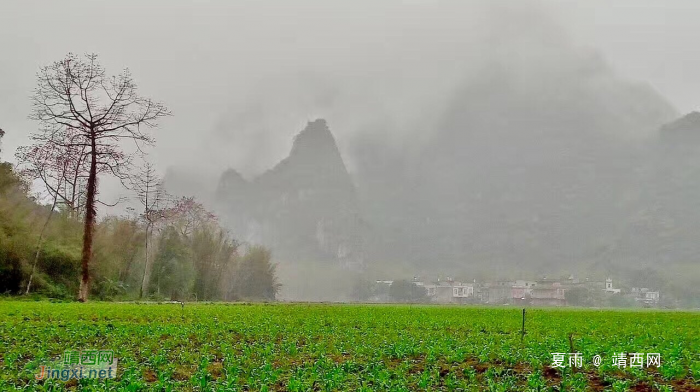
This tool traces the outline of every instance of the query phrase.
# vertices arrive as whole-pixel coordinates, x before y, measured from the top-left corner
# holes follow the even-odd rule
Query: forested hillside
[[[246,250],[220,227],[216,217],[191,198],[182,198],[175,202],[166,217],[150,228],[149,253],[150,267],[148,276],[144,278],[146,262],[146,225],[142,215],[107,216],[100,220],[95,231],[94,261],[91,267],[91,295],[101,299],[128,299],[147,298],[185,300],[256,299],[273,300],[278,289],[270,253],[262,248],[252,247]],[[28,294],[66,299],[75,298],[79,286],[82,228],[81,217],[60,204],[51,214],[51,205],[42,204],[29,195],[30,186],[13,169],[9,163],[3,161],[0,165],[0,293],[12,295]],[[141,286],[146,289],[141,296]]]

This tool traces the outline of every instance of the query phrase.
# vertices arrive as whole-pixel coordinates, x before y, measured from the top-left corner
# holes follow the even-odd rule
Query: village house
[[[463,303],[475,301],[474,288],[474,284],[455,281],[449,277],[446,280],[439,280],[436,282],[427,284],[419,281],[414,281],[414,284],[425,288],[427,294],[431,299],[431,301],[441,303]]]
[[[516,280],[514,284],[511,289],[511,299],[513,304],[528,304],[531,302],[531,298],[533,289],[537,286],[537,282],[533,281],[523,280]]]
[[[466,299],[474,297],[474,284],[460,283],[452,286],[453,292],[453,299],[458,299],[454,302],[462,302]]]
[[[653,306],[658,305],[660,298],[660,291],[652,291],[647,288],[637,288],[633,287],[631,290],[631,293],[636,301],[646,306]]]
[[[539,282],[532,290],[530,304],[537,306],[562,306],[566,305],[566,299],[565,295],[566,289],[560,282],[552,282],[544,280]]]
[[[498,281],[496,282],[488,283],[484,286],[482,290],[482,294],[481,298],[482,302],[492,304],[506,304],[511,302],[512,295],[511,290],[514,282],[510,281]]]
[[[621,293],[621,289],[613,288],[613,282],[611,278],[607,278],[606,281],[605,285],[605,289],[604,289],[606,293],[617,294]]]
[[[592,295],[596,292],[614,295],[622,293],[622,289],[614,287],[613,280],[609,277],[604,280],[592,280],[588,278],[581,281],[572,275],[567,278],[555,279],[544,277],[536,281],[520,279],[478,283],[465,283],[448,278],[428,283],[414,277],[412,283],[424,289],[431,302],[438,303],[472,303],[545,306],[567,306],[567,292],[571,290],[585,290]],[[647,288],[632,288],[630,292],[625,292],[624,296],[647,307],[658,306],[660,299],[660,293]],[[394,281],[388,280],[375,282],[380,286],[390,286]]]
[[[502,281],[486,284],[480,291],[480,296],[481,302],[493,304],[528,304],[533,289],[538,283],[534,281],[522,280],[516,280],[514,281]]]

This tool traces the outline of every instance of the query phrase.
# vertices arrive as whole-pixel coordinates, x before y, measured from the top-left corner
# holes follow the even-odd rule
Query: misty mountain
[[[538,138],[514,137],[518,146],[511,146],[506,137],[498,147],[499,131],[508,134],[524,123],[502,120],[499,128],[490,127],[492,140],[477,126],[460,128],[464,112],[456,109],[445,120],[443,130],[419,154],[398,156],[376,152],[377,144],[367,146],[360,157],[363,164],[373,164],[372,169],[359,172],[356,189],[325,120],[312,121],[296,136],[289,156],[265,173],[248,181],[231,168],[222,174],[214,197],[216,209],[225,225],[238,240],[269,245],[275,252],[275,258],[293,271],[295,263],[305,271],[310,261],[361,271],[365,260],[372,271],[412,271],[425,274],[478,273],[499,268],[502,276],[554,274],[560,272],[605,273],[664,267],[677,271],[697,263],[697,233],[700,229],[700,154],[700,117],[696,112],[654,130],[651,137],[637,140],[619,136],[614,129],[630,132],[671,114],[663,111],[656,120],[644,118],[624,129],[627,122],[615,122],[621,114],[600,112],[595,120],[589,120],[590,112],[577,119],[575,112],[563,114],[553,106],[551,110],[562,118],[554,120],[544,112],[528,117],[544,135]],[[330,298],[316,287],[306,298]],[[503,110],[518,119],[526,114],[511,107]],[[559,143],[558,148],[544,149],[542,145]],[[608,123],[610,132],[601,131],[600,124]]]
[[[264,244],[272,248],[276,258],[286,261],[335,261],[347,267],[358,268],[363,264],[363,254],[361,220],[355,188],[331,133],[324,119],[319,119],[309,123],[295,138],[289,156],[265,173],[248,181],[232,168],[222,174],[216,193],[215,209],[221,217],[223,222],[239,240],[255,244]]]
[[[698,265],[698,243],[697,234],[700,230],[700,113],[695,112],[662,126],[654,140],[649,142],[645,155],[638,165],[643,168],[638,186],[639,194],[633,214],[628,218],[629,226],[620,241],[629,256],[646,261],[660,268],[665,268],[675,265]]]
[[[372,143],[358,144],[356,150],[361,162],[358,178],[368,223],[376,232],[371,234],[370,253],[378,259],[396,262],[409,261],[421,272],[431,274],[436,272],[498,270],[502,276],[524,273],[530,275],[573,269],[584,271],[591,265],[628,264],[652,264],[658,261],[654,256],[635,251],[635,244],[621,239],[630,235],[635,218],[648,203],[662,203],[650,197],[659,172],[665,165],[663,148],[654,137],[659,126],[675,116],[675,112],[666,101],[647,86],[620,80],[599,58],[582,56],[565,48],[556,52],[567,58],[552,66],[533,67],[529,62],[522,68],[496,64],[465,83],[453,98],[435,127],[438,131],[415,154],[386,154],[390,149]],[[634,236],[641,243],[648,241],[642,236]]]
[[[662,126],[660,130],[660,136],[665,140],[674,139],[680,142],[690,142],[700,137],[700,112],[694,111],[676,120]]]
[[[582,273],[595,266],[598,271],[648,267],[691,260],[696,249],[694,238],[700,210],[698,181],[697,142],[693,142],[696,113],[658,129],[658,125],[675,113],[650,89],[609,79],[608,91],[622,97],[616,105],[596,103],[611,97],[597,97],[597,90],[580,88],[580,79],[553,97],[540,96],[535,104],[526,104],[527,98],[502,76],[466,87],[455,97],[433,139],[414,154],[393,155],[376,143],[357,146],[357,156],[362,164],[354,182],[350,176],[325,120],[312,121],[296,136],[289,156],[265,173],[248,181],[232,168],[222,174],[213,198],[215,209],[235,237],[244,242],[263,244],[272,248],[277,260],[286,264],[314,261],[357,269],[366,261],[374,268],[381,264],[425,274],[474,273],[499,267],[501,275],[535,275],[575,270]],[[594,103],[572,110],[570,101],[556,99],[562,95],[576,97],[575,101]]]
[[[271,247],[276,261],[287,265],[294,284],[307,280],[304,289],[326,300],[333,297],[313,284],[306,262],[364,270],[377,277],[446,276],[514,278],[569,273],[598,276],[649,267],[680,271],[696,261],[697,247],[694,234],[700,230],[698,143],[693,140],[697,113],[671,123],[679,115],[666,100],[646,84],[629,81],[617,75],[599,55],[575,47],[548,29],[523,34],[496,34],[487,58],[476,58],[470,70],[429,109],[430,114],[413,128],[396,130],[391,121],[365,122],[363,132],[354,132],[343,144],[351,146],[343,158],[325,120],[312,121],[295,139],[289,156],[261,175],[248,180],[231,168],[220,177],[212,205],[237,239]],[[401,143],[381,136],[386,134],[404,135]],[[342,158],[353,160],[352,179]]]

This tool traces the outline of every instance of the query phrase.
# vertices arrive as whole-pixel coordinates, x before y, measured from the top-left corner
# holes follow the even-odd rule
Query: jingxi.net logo
[[[56,362],[51,365],[41,365],[39,368],[39,373],[34,377],[38,380],[51,379],[58,379],[64,381],[87,378],[98,379],[115,378],[117,374],[117,365],[118,361],[112,350],[86,350],[82,351],[66,350],[61,360]]]

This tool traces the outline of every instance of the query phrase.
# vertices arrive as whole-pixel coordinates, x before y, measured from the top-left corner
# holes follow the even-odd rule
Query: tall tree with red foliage
[[[83,244],[81,260],[81,278],[78,300],[84,302],[88,300],[90,275],[89,267],[92,256],[92,247],[98,197],[98,173],[106,172],[124,181],[128,176],[128,168],[133,154],[126,153],[123,141],[133,141],[138,151],[145,145],[152,145],[155,141],[144,129],[156,127],[158,119],[171,114],[163,104],[138,96],[136,86],[128,70],[111,77],[106,76],[104,68],[97,63],[97,55],[91,54],[81,58],[70,53],[65,58],[41,69],[37,75],[38,85],[32,97],[32,111],[30,118],[40,122],[40,131],[31,137],[38,144],[54,145],[58,148],[74,148],[85,147],[85,158],[87,173],[85,200]],[[77,134],[74,138],[65,138],[66,129]]]

